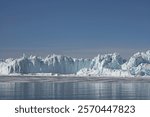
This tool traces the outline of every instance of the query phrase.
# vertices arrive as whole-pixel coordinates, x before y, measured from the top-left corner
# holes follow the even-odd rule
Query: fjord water
[[[138,80],[133,78],[124,79],[120,78],[68,78],[36,78],[32,77],[26,78],[16,77],[18,78],[12,77],[13,78],[10,77],[6,78],[0,77],[0,99],[64,99],[62,100],[70,99],[68,100],[77,99],[84,99],[88,100],[93,99],[119,99],[119,100],[123,99],[127,100],[138,99],[150,99],[150,80],[148,79],[145,80],[144,78],[142,79],[139,78]]]

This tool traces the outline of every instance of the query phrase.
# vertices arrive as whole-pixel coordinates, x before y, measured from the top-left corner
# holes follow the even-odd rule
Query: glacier
[[[100,55],[102,54],[100,54],[92,59],[85,59],[81,58],[81,59],[69,57],[70,56],[54,55],[56,54],[50,55],[48,55],[48,56],[44,58],[35,56],[29,56],[23,55],[22,57],[15,59],[11,58],[3,60],[0,60],[0,75],[6,75],[21,74],[19,75],[35,74],[62,75],[86,76],[95,76],[102,77],[106,76],[115,77],[133,77],[150,76],[150,50],[149,50],[145,52],[138,52],[136,53],[127,60],[120,56],[121,55],[117,53],[107,54]]]

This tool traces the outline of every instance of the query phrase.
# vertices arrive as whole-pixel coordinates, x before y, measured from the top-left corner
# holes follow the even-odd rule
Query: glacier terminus
[[[105,76],[116,77],[141,77],[145,76],[149,77],[150,75],[150,50],[145,51],[147,52],[138,52],[136,53],[127,60],[122,57],[117,53],[109,54],[104,54],[102,55],[100,54],[92,59],[79,59],[66,56],[58,55],[52,54],[54,55],[49,55],[45,58],[34,56],[29,56],[29,57],[24,55],[23,57],[15,59],[11,58],[3,60],[0,60],[0,75],[11,75],[16,74],[21,75],[34,74],[38,74],[59,75],[64,75],[85,76],[96,76],[101,77]]]

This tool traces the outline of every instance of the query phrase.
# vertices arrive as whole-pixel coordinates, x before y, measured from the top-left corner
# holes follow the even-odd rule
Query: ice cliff
[[[111,54],[99,55],[96,57],[92,59],[79,59],[66,56],[56,55],[50,55],[45,58],[38,57],[36,56],[32,56],[28,57],[24,55],[23,57],[16,59],[12,59],[12,58],[4,60],[0,60],[0,75],[7,75],[16,73],[20,74],[39,73],[44,73],[65,74],[72,74],[82,76],[115,76],[120,77],[141,76],[150,76],[150,50],[146,51],[148,52],[139,52],[135,54],[128,60],[126,60],[116,53]]]
[[[17,59],[11,59],[1,60],[0,63],[0,74],[4,74],[19,73],[23,74],[34,73],[51,73],[68,74],[72,74],[77,72],[81,69],[84,68],[88,68],[90,64],[90,60],[88,59],[77,59],[65,56],[55,55],[50,55],[45,58],[44,59],[40,57],[34,56],[27,57],[25,56],[22,57]]]

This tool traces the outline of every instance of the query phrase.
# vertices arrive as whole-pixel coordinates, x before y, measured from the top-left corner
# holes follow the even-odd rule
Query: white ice
[[[123,58],[117,53],[100,55],[100,54],[92,59],[79,59],[66,56],[56,55],[55,54],[47,56],[46,58],[36,57],[38,56],[32,56],[28,57],[24,55],[23,57],[16,59],[12,59],[12,58],[4,60],[0,60],[0,75],[25,74],[42,74],[44,73],[50,75],[58,75],[60,74],[65,75],[63,74],[68,75],[72,74],[78,76],[104,76],[125,77],[146,76],[150,76],[150,50],[149,50],[145,52],[140,52],[136,53],[127,60]]]

